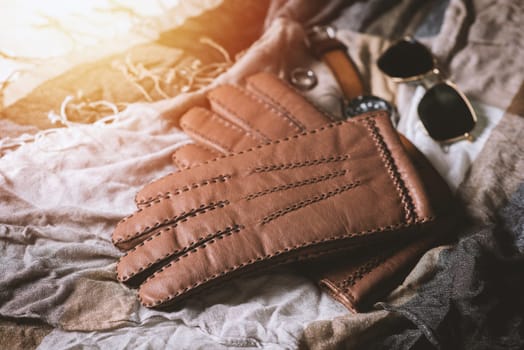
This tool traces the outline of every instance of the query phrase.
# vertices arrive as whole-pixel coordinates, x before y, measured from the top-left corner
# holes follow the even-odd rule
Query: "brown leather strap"
[[[310,46],[313,52],[316,56],[327,64],[333,73],[347,100],[350,100],[364,94],[364,85],[357,67],[347,52],[347,48],[342,42],[335,38],[316,38],[310,42]]]
[[[343,92],[346,99],[350,100],[364,94],[364,89],[362,81],[354,62],[350,59],[346,52],[339,50],[327,52],[322,56],[323,61],[328,65],[333,72],[337,81],[339,84]]]

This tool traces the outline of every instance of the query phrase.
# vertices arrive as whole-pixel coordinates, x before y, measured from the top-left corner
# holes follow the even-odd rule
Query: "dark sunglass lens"
[[[418,108],[418,113],[421,120],[430,136],[438,141],[443,141],[452,139],[463,135],[471,131],[475,124],[473,116],[467,104],[459,93],[451,86],[445,83],[438,83],[428,90],[420,102]]]
[[[433,58],[431,52],[423,45],[415,41],[410,41],[404,40],[392,46],[384,52],[377,62],[378,67],[386,74],[392,77],[401,78],[407,78],[423,74],[429,72],[433,67]]]

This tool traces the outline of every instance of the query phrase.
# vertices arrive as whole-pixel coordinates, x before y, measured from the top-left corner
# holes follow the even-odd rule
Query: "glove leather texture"
[[[435,228],[436,214],[423,182],[386,113],[372,113],[349,120],[327,124],[315,129],[254,146],[248,149],[217,158],[169,175],[146,186],[137,196],[140,210],[120,222],[113,233],[114,244],[127,251],[116,266],[119,281],[140,284],[139,296],[143,305],[158,308],[171,306],[196,292],[207,289],[235,276],[283,264],[346,253],[349,261],[355,249],[390,245],[415,239],[422,239]],[[260,132],[254,136],[258,140],[267,136],[260,130],[267,126],[267,120],[254,127]],[[293,128],[300,129],[300,125],[290,123]]]
[[[262,72],[248,77],[246,87],[231,86],[219,87],[209,94],[210,104],[209,109],[193,109],[182,118],[181,128],[197,142],[179,148],[173,155],[173,160],[178,168],[184,169],[228,153],[237,152],[275,138],[278,133],[290,136],[297,132],[297,126],[300,131],[316,128],[332,121],[332,117],[316,108],[282,80],[270,74]],[[404,137],[400,135],[403,146],[413,162],[427,189],[434,207],[438,208],[439,230],[435,230],[422,239],[416,238],[394,245],[378,245],[364,251],[360,250],[352,253],[350,257],[346,255],[321,262],[316,261],[305,268],[303,263],[298,265],[299,269],[316,280],[319,286],[326,290],[336,299],[353,312],[365,309],[384,296],[399,283],[422,254],[432,247],[442,242],[447,230],[451,229],[454,220],[450,212],[451,194],[447,185],[424,156]],[[278,123],[266,125],[263,129],[255,130],[259,118],[263,118],[267,115]],[[241,113],[237,110],[240,103],[243,107]]]

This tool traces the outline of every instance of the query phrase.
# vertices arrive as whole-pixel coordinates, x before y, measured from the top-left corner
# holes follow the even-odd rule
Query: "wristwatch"
[[[343,114],[346,118],[350,118],[367,112],[383,110],[388,112],[393,123],[393,125],[396,125],[398,121],[398,114],[395,107],[387,101],[377,96],[371,95],[363,95],[355,98],[349,101],[345,101],[343,109]]]
[[[396,125],[398,120],[398,114],[395,107],[387,101],[377,96],[366,94],[362,78],[356,65],[349,55],[347,48],[341,41],[336,38],[336,29],[331,26],[314,26],[308,33],[308,44],[314,55],[326,63],[335,77],[344,95],[343,108],[343,117],[350,118],[366,112],[384,110],[388,112],[394,125]]]

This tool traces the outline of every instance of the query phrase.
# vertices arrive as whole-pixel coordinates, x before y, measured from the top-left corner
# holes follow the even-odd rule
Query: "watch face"
[[[353,99],[347,103],[344,109],[344,116],[347,118],[351,118],[356,116],[367,112],[378,111],[383,110],[388,112],[394,124],[396,124],[395,111],[394,107],[390,103],[383,99],[376,96],[369,95],[365,96],[360,96]]]

